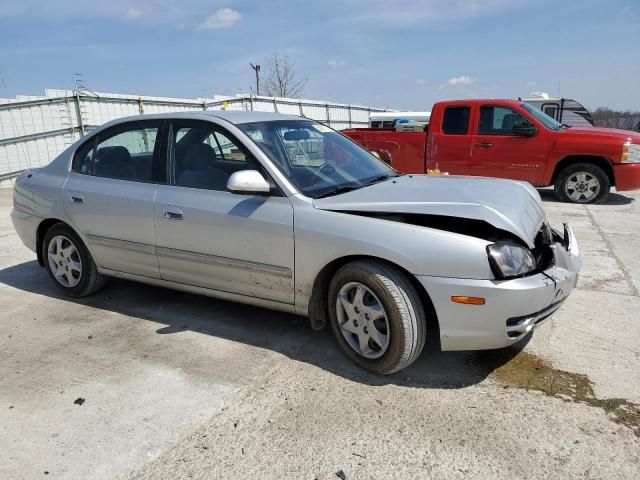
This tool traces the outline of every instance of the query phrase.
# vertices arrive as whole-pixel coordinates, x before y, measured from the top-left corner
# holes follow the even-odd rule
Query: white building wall
[[[19,96],[14,99],[0,99],[0,186],[12,185],[12,180],[4,177],[14,172],[46,165],[67,147],[80,138],[83,128],[85,132],[114,119],[133,115],[183,111],[220,110],[249,110],[280,113],[303,116],[326,124],[337,129],[367,126],[370,112],[384,110],[370,107],[300,99],[246,96],[191,99],[83,92],[77,97],[73,91],[47,89],[44,96]]]

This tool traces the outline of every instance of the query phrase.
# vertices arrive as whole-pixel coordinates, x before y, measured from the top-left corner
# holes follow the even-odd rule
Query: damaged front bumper
[[[550,246],[553,253],[552,266],[544,271],[530,276],[508,280],[483,280],[421,276],[417,277],[431,297],[439,322],[441,344],[442,350],[480,350],[506,347],[520,340],[528,333],[545,322],[563,303],[577,283],[580,267],[580,260],[576,239],[570,227],[566,226],[563,238]],[[484,305],[469,305],[451,302],[451,296],[481,297],[485,299]]]

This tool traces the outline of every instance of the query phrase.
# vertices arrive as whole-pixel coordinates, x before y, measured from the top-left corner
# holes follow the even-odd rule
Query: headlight
[[[621,158],[621,163],[640,163],[640,144],[633,144],[628,142],[623,145],[623,148]]]
[[[487,247],[487,251],[492,269],[498,278],[511,278],[521,276],[536,269],[536,260],[532,252],[528,249],[514,243],[503,242],[490,245]]]

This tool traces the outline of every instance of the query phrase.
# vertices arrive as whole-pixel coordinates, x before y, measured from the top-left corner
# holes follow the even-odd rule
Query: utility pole
[[[74,73],[74,80],[75,86],[74,93],[76,105],[76,112],[79,128],[80,128],[81,136],[85,136],[85,129],[83,120],[82,115],[80,93],[80,89],[82,85],[81,81],[82,73]]]
[[[255,71],[256,81],[256,95],[260,96],[259,81],[260,65],[253,65],[251,62],[250,64],[251,68]]]

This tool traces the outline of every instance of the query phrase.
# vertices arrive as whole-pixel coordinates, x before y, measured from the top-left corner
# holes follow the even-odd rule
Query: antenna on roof
[[[74,93],[77,97],[82,93],[89,93],[93,95],[99,99],[99,95],[88,88],[81,82],[83,82],[82,78],[83,74],[81,73],[74,73],[74,82],[75,86]]]

